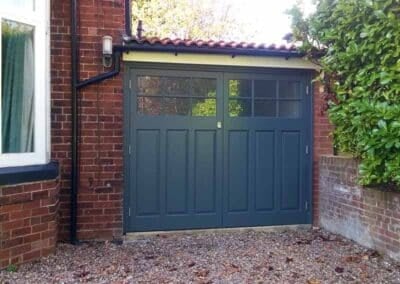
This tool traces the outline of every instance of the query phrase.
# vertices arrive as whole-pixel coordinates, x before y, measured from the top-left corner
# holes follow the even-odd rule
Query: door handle
[[[217,123],[217,128],[220,129],[222,128],[222,123],[223,122],[219,121]]]

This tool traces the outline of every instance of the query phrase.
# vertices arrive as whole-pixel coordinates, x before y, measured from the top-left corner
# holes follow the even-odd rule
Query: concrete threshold
[[[224,228],[200,229],[185,230],[167,231],[160,231],[138,232],[133,232],[127,233],[124,237],[124,241],[132,241],[149,237],[164,235],[164,236],[171,235],[190,235],[199,234],[222,233],[234,233],[251,231],[262,232],[283,232],[289,230],[310,230],[313,226],[310,224],[300,224],[296,225],[291,225],[269,226],[246,227]]]

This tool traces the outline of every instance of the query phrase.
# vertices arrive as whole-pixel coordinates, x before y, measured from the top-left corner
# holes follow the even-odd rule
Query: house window
[[[0,72],[1,76],[0,89],[0,167],[22,166],[27,165],[43,164],[48,162],[49,130],[49,41],[48,35],[49,19],[49,0],[0,0],[0,7]]]

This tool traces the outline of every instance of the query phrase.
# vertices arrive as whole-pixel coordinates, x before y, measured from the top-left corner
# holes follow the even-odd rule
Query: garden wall
[[[57,240],[58,226],[59,188],[59,184],[58,179],[54,180],[11,186],[0,187],[0,269],[5,268],[12,264],[19,264],[31,261],[50,254],[55,250]]]
[[[374,249],[395,259],[400,261],[400,192],[385,192],[374,189],[364,188],[357,185],[357,181],[358,163],[353,159],[348,157],[330,156],[321,156],[319,167],[319,176],[320,192],[319,197],[320,225],[324,228],[332,232],[340,234],[355,241],[364,246]]]

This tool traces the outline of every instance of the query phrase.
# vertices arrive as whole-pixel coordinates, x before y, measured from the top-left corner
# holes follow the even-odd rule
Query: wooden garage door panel
[[[275,190],[275,159],[274,154],[276,150],[275,147],[275,136],[274,131],[256,131],[255,174],[255,211],[269,211],[275,208],[275,204],[274,200]]]
[[[167,130],[166,153],[166,214],[188,214],[188,199],[189,195],[188,191],[189,187],[188,182],[188,130]]]
[[[194,168],[194,181],[195,207],[194,209],[196,213],[206,214],[215,213],[217,212],[217,207],[216,203],[217,195],[217,151],[217,142],[216,144],[217,135],[216,131],[197,130],[195,133],[195,145]]]
[[[160,130],[137,130],[137,138],[136,143],[137,147],[136,172],[136,188],[146,188],[145,191],[138,190],[136,196],[135,200],[136,216],[156,215],[160,215],[160,189],[159,170],[160,166],[159,157],[160,157],[159,148]]]
[[[248,200],[249,202],[249,189],[248,185],[249,177],[248,169],[249,165],[248,140],[248,131],[242,130],[244,131],[230,131],[227,136],[228,142],[228,154],[227,161],[228,159],[227,174],[228,177],[227,182],[226,189],[228,193],[228,212],[247,212],[249,209]]]
[[[300,200],[301,186],[300,173],[301,167],[300,160],[300,137],[301,139],[300,132],[296,131],[283,131],[281,135],[281,146],[282,144],[281,153],[282,166],[281,171],[281,191],[280,189],[281,196],[280,209],[285,210],[300,210]]]

